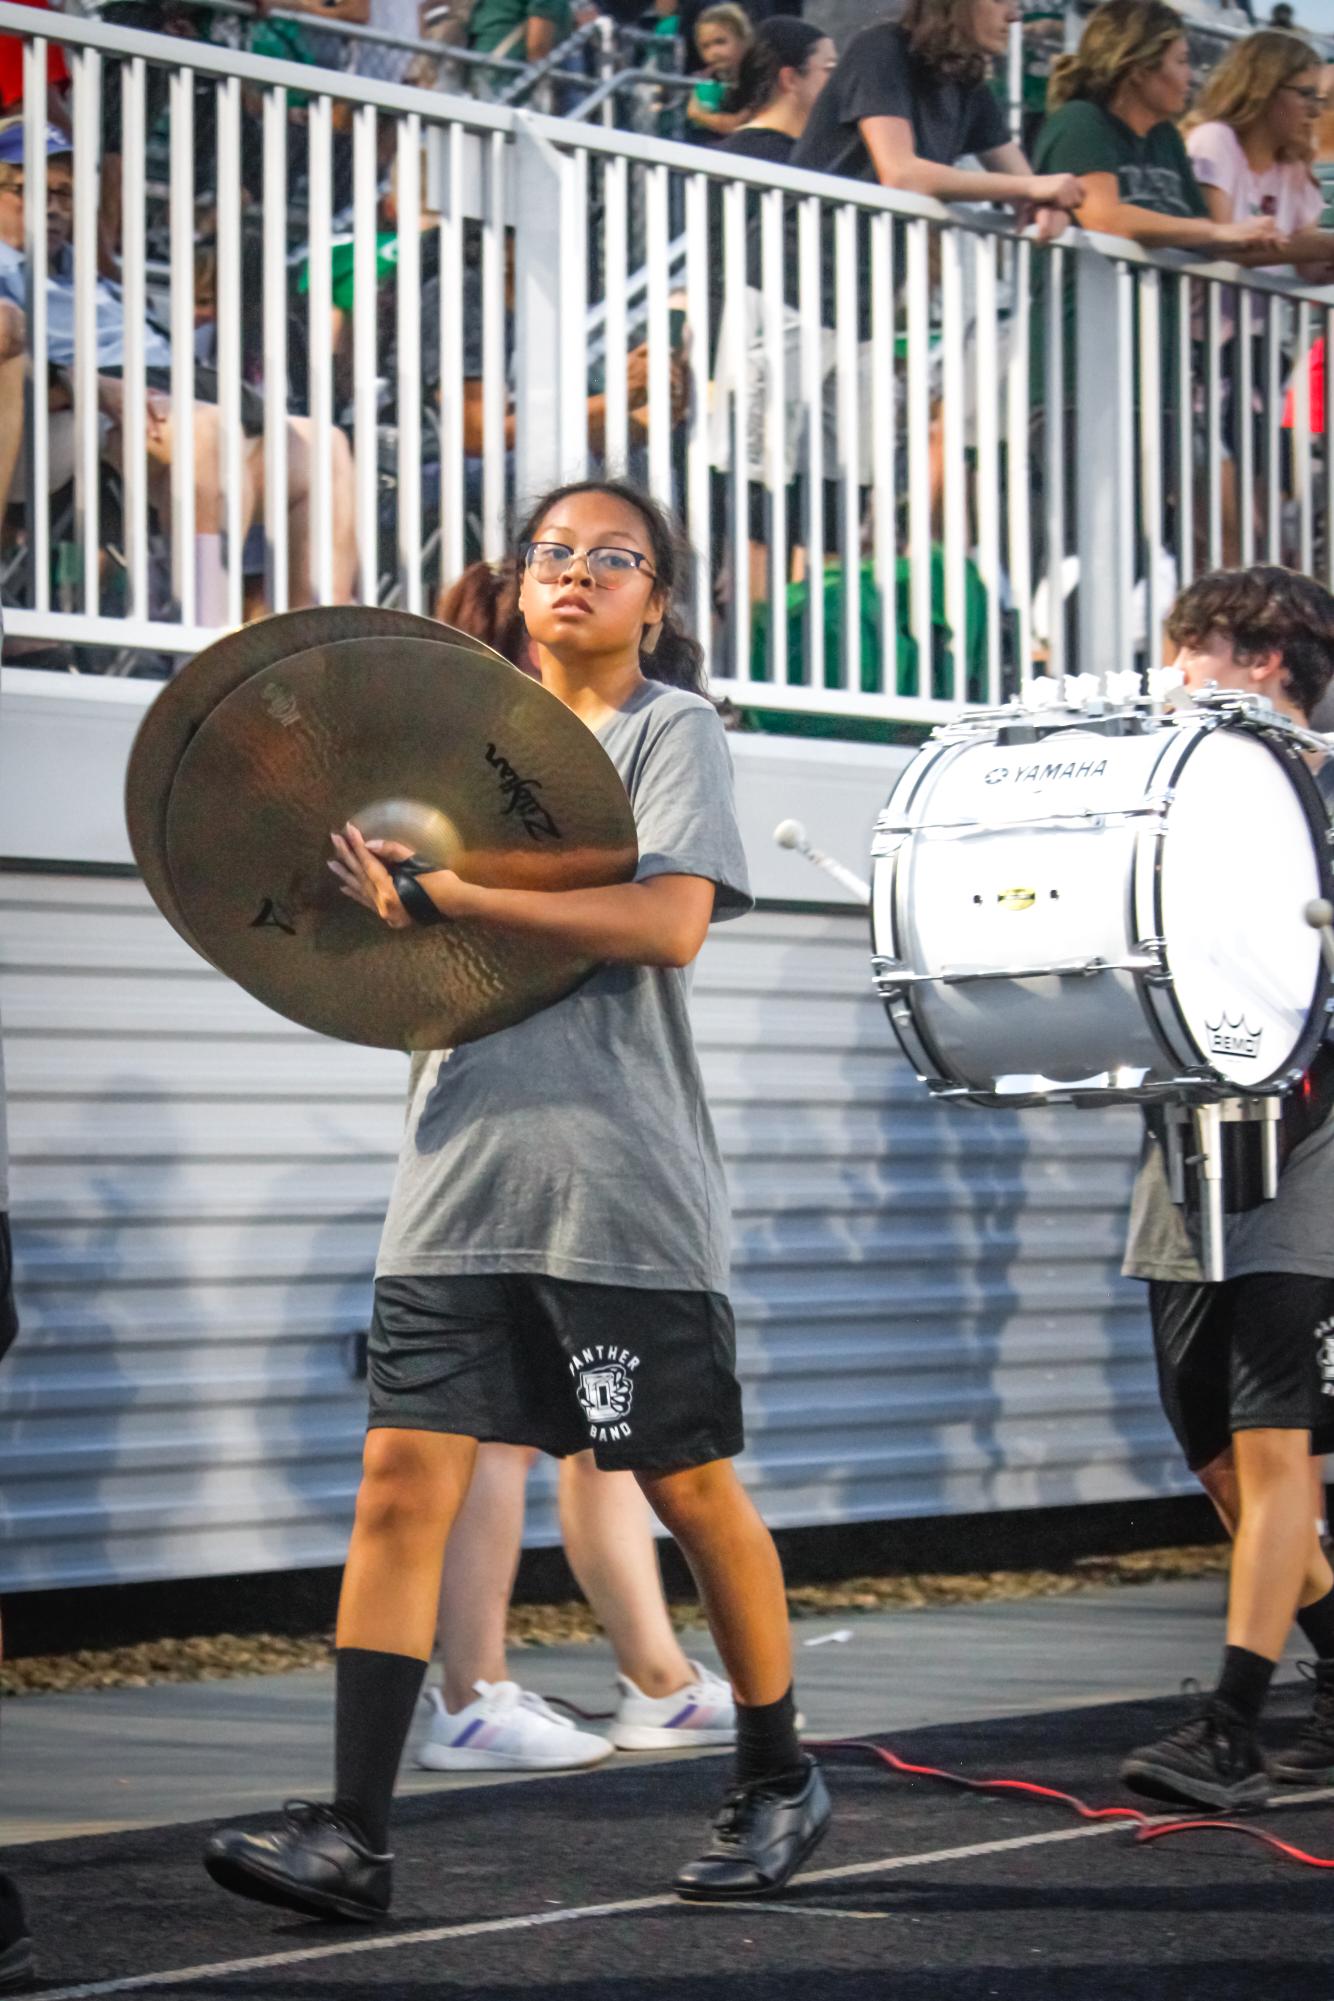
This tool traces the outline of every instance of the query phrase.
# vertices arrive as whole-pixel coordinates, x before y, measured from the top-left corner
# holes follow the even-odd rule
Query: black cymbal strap
[[[423,925],[439,924],[447,920],[417,879],[422,874],[431,872],[433,866],[413,857],[393,867],[390,873],[394,886],[404,909],[414,924]]]

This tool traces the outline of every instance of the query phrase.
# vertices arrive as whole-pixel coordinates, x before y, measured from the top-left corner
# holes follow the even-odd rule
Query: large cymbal
[[[428,637],[489,653],[481,642],[432,620],[406,613],[361,606],[308,607],[272,616],[228,634],[191,659],[164,688],[144,715],[132,749],[126,777],[126,820],[132,851],[150,893],[171,924],[197,951],[202,949],[186,923],[171,882],[166,853],[167,802],[179,762],[194,733],[216,705],[251,676],[283,659],[340,640],[385,636]]]
[[[433,639],[380,637],[316,647],[251,676],[212,709],[182,755],[167,807],[166,848],[170,877],[190,935],[215,965],[276,1011],[323,1033],[354,1041],[410,1049],[454,1046],[509,1026],[570,992],[592,969],[591,962],[516,931],[472,920],[395,932],[341,894],[330,870],[330,832],[350,819],[368,836],[404,840],[414,851],[476,883],[555,890],[629,880],[638,860],[633,816],[620,778],[591,731],[539,684],[496,656]]]

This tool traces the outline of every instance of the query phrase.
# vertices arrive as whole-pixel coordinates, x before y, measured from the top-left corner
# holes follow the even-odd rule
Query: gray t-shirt
[[[1334,1115],[1292,1150],[1283,1167],[1276,1197],[1226,1219],[1225,1269],[1228,1278],[1276,1272],[1334,1278]],[[1202,1283],[1197,1220],[1171,1201],[1163,1149],[1152,1133],[1147,1133],[1132,1198],[1126,1253],[1122,1269],[1127,1277]],[[1334,758],[1327,758],[1315,775],[1327,805],[1334,813]]]
[[[729,1262],[729,1205],[721,1158],[704,1094],[689,1019],[690,971],[608,964],[569,997],[514,1027],[415,1065],[406,1129],[377,1264],[377,1276],[527,1273],[625,1287],[726,1292]],[[714,921],[742,914],[752,903],[734,804],[732,767],[726,736],[713,706],[697,696],[650,681],[596,732],[627,788],[639,835],[639,881],[666,874],[704,877],[717,885]]]

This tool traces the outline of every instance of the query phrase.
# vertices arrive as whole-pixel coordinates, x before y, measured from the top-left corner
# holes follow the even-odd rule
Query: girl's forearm
[[[695,958],[712,912],[713,885],[693,877],[661,877],[644,882],[553,892],[483,887],[448,878],[446,893],[434,898],[450,917],[479,919],[545,938],[597,961],[682,968]],[[443,882],[439,875],[425,874],[418,879],[428,895]]]

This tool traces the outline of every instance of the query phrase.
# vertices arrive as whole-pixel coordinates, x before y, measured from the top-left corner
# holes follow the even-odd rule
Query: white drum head
[[[1320,977],[1319,937],[1304,921],[1304,904],[1322,892],[1311,822],[1279,755],[1254,734],[1218,729],[1203,737],[1177,772],[1162,850],[1159,917],[1177,1008],[1204,1061],[1244,1090],[1259,1087],[1288,1069],[1305,1041]]]

